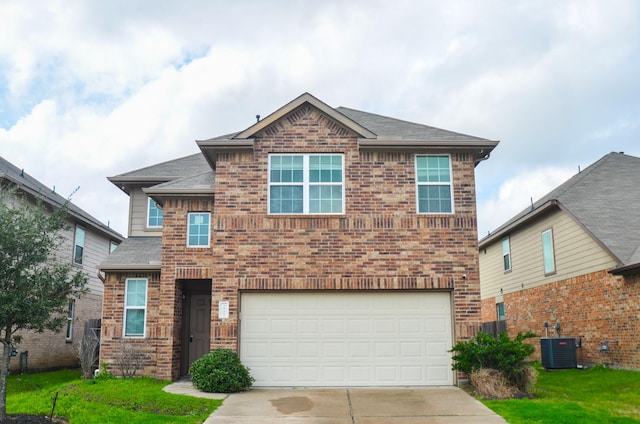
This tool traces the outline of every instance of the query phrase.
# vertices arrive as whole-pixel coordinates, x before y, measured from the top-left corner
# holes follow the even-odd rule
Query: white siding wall
[[[511,262],[512,269],[509,273],[503,271],[502,243],[500,239],[479,252],[481,289],[481,298],[485,299],[500,295],[500,288],[505,294],[596,271],[614,267],[617,263],[604,249],[567,214],[559,209],[510,234]],[[544,275],[541,232],[553,228],[556,273],[548,276]]]

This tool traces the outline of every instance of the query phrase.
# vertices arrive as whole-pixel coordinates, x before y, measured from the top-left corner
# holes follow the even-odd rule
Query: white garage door
[[[453,385],[451,362],[452,331],[450,297],[449,293],[401,292],[280,292],[276,293],[245,293],[241,295],[240,354],[243,363],[250,368],[256,386],[396,386]]]

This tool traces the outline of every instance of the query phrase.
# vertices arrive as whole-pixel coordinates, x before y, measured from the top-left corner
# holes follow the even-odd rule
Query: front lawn
[[[54,415],[67,418],[71,424],[82,423],[201,423],[221,404],[221,400],[213,400],[166,393],[161,389],[170,382],[156,380],[151,378],[82,380],[78,371],[66,370],[39,374],[10,375],[8,381],[7,414],[31,414],[50,415],[56,391],[59,392]]]
[[[511,424],[519,424],[552,423],[556,424],[593,423],[640,423],[640,372],[617,370],[596,367],[585,370],[573,369],[549,371],[538,369],[539,375],[533,399],[490,401],[483,401],[484,404],[503,417]]]

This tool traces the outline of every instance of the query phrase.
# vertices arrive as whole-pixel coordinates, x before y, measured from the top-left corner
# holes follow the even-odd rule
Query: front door
[[[211,296],[206,294],[190,294],[190,302],[188,346],[188,366],[190,366],[193,362],[206,354],[210,351],[210,336],[211,314]]]
[[[210,347],[211,309],[211,284],[210,280],[183,280],[182,285],[183,297],[181,331],[181,362],[180,366],[182,375],[188,374],[190,365],[196,360],[209,352]]]

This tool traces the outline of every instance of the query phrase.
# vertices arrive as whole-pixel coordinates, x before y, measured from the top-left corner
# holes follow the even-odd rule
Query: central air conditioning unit
[[[577,366],[576,347],[576,342],[574,338],[541,338],[541,356],[542,366],[546,369],[561,369],[576,368]]]

